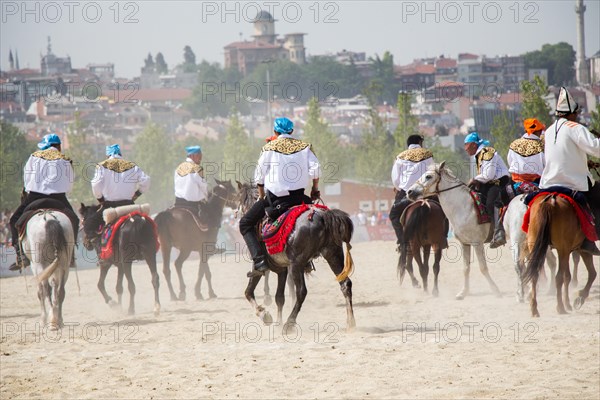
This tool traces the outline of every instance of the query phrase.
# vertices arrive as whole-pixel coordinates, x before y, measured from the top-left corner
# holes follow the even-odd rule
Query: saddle
[[[316,204],[303,204],[292,207],[279,216],[276,220],[271,222],[267,220],[263,224],[261,231],[262,239],[265,243],[267,250],[270,255],[276,254],[283,251],[288,238],[295,226],[296,220],[305,212],[310,211],[309,220],[311,220],[314,213],[318,208],[326,210],[329,208],[325,206]]]
[[[481,193],[471,190],[470,194],[473,201],[477,216],[479,225],[480,224],[490,223],[492,220],[492,216],[488,214],[485,202],[484,204],[484,199]]]
[[[182,210],[188,213],[192,218],[196,224],[200,231],[205,232],[209,230],[209,225],[201,221],[199,216],[198,213],[187,207],[179,206],[174,206],[170,208],[173,209],[177,209]]]
[[[62,212],[67,216],[74,226],[78,224],[78,218],[70,209],[66,208],[62,202],[58,200],[50,198],[41,198],[30,203],[25,209],[23,213],[16,223],[16,227],[19,233],[19,240],[24,237],[27,224],[32,217],[46,210],[54,210]]]
[[[121,216],[114,224],[106,224],[101,235],[101,248],[100,259],[105,260],[111,258],[114,253],[114,240],[115,234],[126,221],[131,219],[133,221],[133,216],[139,216],[152,224],[156,246],[156,251],[159,251],[160,246],[158,239],[158,232],[156,223],[150,216],[139,211],[134,211],[126,215]],[[135,246],[137,251],[139,246]]]

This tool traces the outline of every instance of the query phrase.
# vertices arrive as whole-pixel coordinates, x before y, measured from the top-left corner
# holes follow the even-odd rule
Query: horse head
[[[82,218],[82,222],[84,235],[83,240],[84,247],[88,250],[92,250],[96,248],[97,245],[99,245],[100,236],[98,230],[99,229],[98,222],[98,211],[101,205],[95,205],[87,206],[81,202],[80,204],[81,206],[78,211]]]
[[[235,188],[229,180],[222,181],[215,179],[217,186],[214,187],[212,193],[214,195],[225,201],[224,207],[235,208],[238,206],[238,193]]]
[[[258,187],[251,182],[249,183],[242,183],[236,180],[238,187],[238,195],[239,206],[242,214],[245,214],[254,204],[258,198]]]

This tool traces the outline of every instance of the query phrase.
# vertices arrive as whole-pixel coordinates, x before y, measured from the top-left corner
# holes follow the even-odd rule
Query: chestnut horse
[[[568,310],[572,310],[568,292],[571,275],[569,267],[569,257],[572,252],[580,247],[585,237],[578,220],[575,210],[567,200],[554,194],[549,193],[547,196],[539,197],[530,203],[530,219],[526,242],[526,247],[523,256],[528,259],[527,267],[524,276],[525,282],[531,281],[531,296],[530,305],[532,316],[536,318],[540,316],[537,306],[537,282],[540,271],[543,267],[548,246],[552,246],[557,250],[559,262],[556,283],[557,308],[558,314],[566,314]],[[588,280],[584,288],[579,291],[574,306],[578,309],[582,306],[589,294],[591,286],[597,275],[593,263],[593,256],[582,251],[581,255],[588,272]]]
[[[418,288],[418,283],[414,277],[412,265],[412,258],[416,259],[422,279],[424,292],[428,291],[429,258],[431,247],[434,251],[434,262],[433,266],[434,278],[434,286],[431,294],[438,297],[438,276],[440,269],[440,263],[442,255],[442,247],[446,241],[446,231],[445,227],[447,223],[445,215],[439,203],[432,199],[421,199],[408,206],[403,215],[404,237],[408,245],[402,246],[398,265],[398,273],[401,283],[406,271],[410,274],[414,286]],[[423,255],[420,254],[423,249]]]

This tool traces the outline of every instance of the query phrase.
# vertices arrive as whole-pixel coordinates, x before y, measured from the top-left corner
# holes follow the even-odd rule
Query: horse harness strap
[[[438,183],[436,185],[436,189],[435,194],[443,193],[465,185],[463,182],[462,184],[462,182],[457,185],[441,190],[439,190],[439,180]]]

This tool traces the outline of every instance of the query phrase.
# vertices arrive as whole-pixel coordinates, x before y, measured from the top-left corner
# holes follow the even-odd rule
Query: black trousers
[[[66,209],[70,211],[69,217],[72,223],[75,241],[77,241],[77,235],[79,228],[79,219],[66,197],[66,193],[50,194],[45,194],[34,192],[29,192],[19,207],[15,210],[10,219],[11,240],[14,248],[18,245],[18,230],[16,225],[18,220],[23,214],[26,208],[32,203],[37,200],[47,198],[59,201],[64,207]]]
[[[592,187],[589,181],[589,191],[584,193],[589,206],[592,213],[595,219],[595,226],[597,234],[600,238],[600,182],[596,182],[596,184]]]
[[[243,235],[250,232],[254,232],[257,224],[265,217],[267,208],[274,211],[268,213],[271,219],[276,218],[293,206],[303,204],[312,204],[311,200],[308,196],[304,195],[304,189],[298,189],[300,190],[290,191],[290,195],[278,197],[267,191],[265,199],[257,201],[244,215],[240,220],[239,226],[240,232]]]
[[[499,185],[492,183],[486,183],[480,185],[480,191],[485,199],[486,209],[489,215],[493,215],[495,207],[500,208],[505,205],[503,200],[502,191],[505,190],[505,186],[510,183],[510,178],[507,176],[503,176],[499,181]]]
[[[401,190],[396,192],[394,203],[391,208],[389,214],[389,218],[396,235],[397,239],[397,244],[403,243],[403,228],[400,222],[400,218],[402,214],[406,208],[411,202],[406,196],[406,192],[403,190]]]
[[[189,201],[185,199],[177,197],[176,196],[175,204],[173,204],[177,207],[181,207],[189,209],[196,213],[200,210],[200,201]]]

